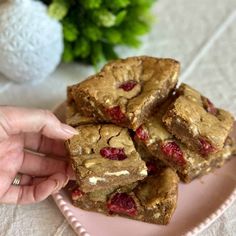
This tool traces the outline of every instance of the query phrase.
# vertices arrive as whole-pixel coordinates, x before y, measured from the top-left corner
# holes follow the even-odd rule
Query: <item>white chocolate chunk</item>
[[[89,181],[91,185],[96,185],[98,181],[106,181],[106,179],[101,177],[91,177],[90,176]]]
[[[156,213],[152,216],[156,219],[160,217],[160,213]]]
[[[129,171],[125,170],[121,171],[115,172],[105,172],[104,175],[111,176],[116,176],[125,175],[129,175],[130,174]]]
[[[146,169],[142,169],[144,170],[140,171],[140,175],[143,176],[147,176],[147,170]]]

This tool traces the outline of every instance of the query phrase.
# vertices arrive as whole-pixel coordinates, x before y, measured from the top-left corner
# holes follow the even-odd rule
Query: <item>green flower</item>
[[[67,21],[63,21],[63,29],[64,39],[69,42],[72,42],[76,41],[77,37],[78,37],[79,33],[77,26],[73,23],[66,20]]]
[[[115,49],[117,45],[125,45],[133,47],[139,47],[141,43],[140,36],[145,34],[149,31],[152,20],[150,9],[155,0],[40,0],[49,5],[48,11],[50,16],[61,21],[63,28],[64,42],[64,51],[62,60],[66,62],[77,61],[81,61],[93,64],[98,68],[103,63],[107,60],[118,58]]]
[[[94,9],[99,8],[102,2],[102,0],[80,0],[79,2],[82,4],[85,9]]]
[[[48,9],[49,15],[58,20],[60,20],[64,18],[68,12],[69,8],[69,6],[67,2],[63,0],[53,0],[51,4]]]
[[[90,42],[84,38],[78,38],[75,45],[74,52],[75,56],[78,57],[85,58],[89,56],[91,49]]]
[[[93,41],[98,41],[100,38],[101,40],[102,34],[101,30],[97,26],[93,24],[88,24],[90,25],[86,25],[83,30],[84,36],[90,40]]]
[[[97,9],[99,10],[95,10],[91,13],[93,21],[97,23],[99,26],[110,27],[114,25],[115,25],[116,21],[116,16],[112,13],[106,9]]]

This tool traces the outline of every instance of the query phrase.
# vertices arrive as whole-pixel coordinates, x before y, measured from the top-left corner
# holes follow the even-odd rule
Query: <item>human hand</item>
[[[66,161],[66,152],[63,140],[67,139],[73,136],[76,132],[73,128],[61,123],[51,112],[44,110],[30,109],[13,107],[1,106],[0,109],[0,203],[6,203],[25,204],[38,202],[47,198],[49,195],[65,186],[70,178],[73,178],[73,172]],[[22,174],[20,185],[11,185],[18,172]],[[26,149],[34,151],[29,153]],[[41,152],[45,156],[37,154]]]

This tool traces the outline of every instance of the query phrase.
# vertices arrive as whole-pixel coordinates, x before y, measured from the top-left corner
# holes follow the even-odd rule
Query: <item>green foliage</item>
[[[72,45],[66,42],[65,43],[64,51],[62,57],[62,58],[64,62],[72,62],[74,60],[74,56],[73,52]]]
[[[84,59],[89,56],[89,55],[91,51],[91,46],[89,42],[89,41],[84,38],[80,37],[81,38],[78,38],[75,44],[74,51],[74,53],[75,57],[79,57]]]
[[[120,30],[117,29],[119,28],[107,28],[109,29],[104,29],[103,34],[104,41],[108,42],[106,43],[115,44],[113,45],[118,44],[122,42],[122,35],[120,31]]]
[[[118,57],[114,49],[116,45],[126,45],[134,47],[140,46],[140,36],[147,33],[150,29],[151,16],[150,9],[153,4],[156,0],[40,0],[49,5],[49,15],[62,22],[65,45],[63,56],[63,61],[67,62],[76,61],[83,61],[87,63],[91,63],[97,66],[107,60],[113,59]]]
[[[102,0],[81,0],[79,1],[85,9],[95,9],[100,7],[102,2]]]
[[[63,31],[64,39],[68,42],[72,42],[76,41],[77,37],[79,34],[79,32],[77,26],[72,22],[68,20],[64,20],[62,24],[63,24]]]
[[[83,29],[83,34],[88,40],[96,42],[97,41],[101,40],[102,38],[102,34],[101,29],[97,26],[95,24],[91,23],[92,24],[85,25],[85,27]]]
[[[107,8],[115,10],[127,7],[130,3],[130,0],[104,0],[104,4]]]
[[[49,7],[49,15],[53,17],[58,20],[62,20],[66,15],[67,14],[69,9],[69,5],[68,2],[67,2],[63,0],[53,0]]]
[[[111,12],[104,8],[102,9],[98,9],[91,12],[91,17],[94,23],[95,22],[96,22],[98,26],[111,27],[115,25],[116,21],[116,16]]]

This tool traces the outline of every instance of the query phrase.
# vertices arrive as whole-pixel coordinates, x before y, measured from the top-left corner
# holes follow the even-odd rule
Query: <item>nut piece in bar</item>
[[[161,169],[157,168],[158,172],[153,175],[148,177],[134,185],[125,186],[115,190],[110,188],[106,190],[97,191],[89,193],[83,193],[79,187],[75,188],[72,193],[72,200],[74,205],[85,210],[94,211],[114,216],[117,215],[130,218],[131,219],[147,222],[157,224],[168,224],[176,208],[178,193],[178,187],[179,179],[176,173],[170,168],[163,168]]]
[[[179,62],[172,59],[163,59],[144,56],[132,57],[125,59],[116,60],[105,65],[99,73],[76,85],[72,86],[72,95],[78,109],[86,116],[95,116],[98,120],[112,123],[132,129],[136,129],[150,113],[156,105],[162,103],[175,88],[179,74],[180,66]]]
[[[147,168],[144,161],[142,161],[134,146],[133,142],[129,135],[128,130],[124,128],[110,124],[108,125],[82,125],[77,127],[78,135],[73,136],[72,138],[66,141],[66,145],[70,154],[72,162],[72,166],[75,172],[78,184],[79,184],[83,192],[90,192],[107,188],[116,187],[126,185],[142,179],[147,176]]]
[[[186,84],[182,84],[177,91],[178,98],[174,101],[167,111],[163,118],[163,121],[170,133],[171,133],[185,144],[191,149],[201,154],[201,155],[206,156],[212,153],[215,153],[222,149],[227,138],[232,128],[234,119],[230,113],[221,109],[215,108],[213,104],[210,101],[210,100],[203,96],[198,92]]]

